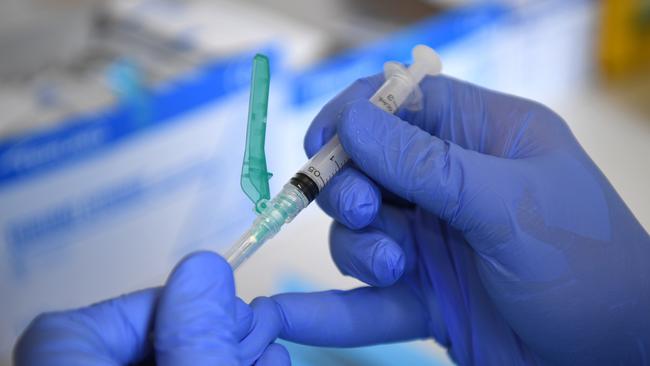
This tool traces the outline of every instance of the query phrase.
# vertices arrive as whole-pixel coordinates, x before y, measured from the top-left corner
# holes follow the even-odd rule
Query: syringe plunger
[[[417,45],[412,51],[414,62],[407,68],[413,81],[417,84],[427,75],[435,75],[441,72],[442,64],[439,56],[432,48],[422,45]]]

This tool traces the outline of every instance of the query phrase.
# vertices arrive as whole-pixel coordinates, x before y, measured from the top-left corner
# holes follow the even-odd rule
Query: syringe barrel
[[[409,97],[418,86],[412,79],[407,71],[395,73],[389,77],[370,99],[370,102],[376,106],[389,113],[394,114],[397,110]]]
[[[350,158],[344,150],[337,135],[335,135],[332,139],[321,148],[318,153],[313,156],[298,172],[294,178],[306,176],[310,180],[317,186],[318,190],[316,196],[335,174],[348,162]]]
[[[292,180],[307,178],[317,186],[318,192],[314,195],[305,193],[311,201],[329,181],[350,159],[340,143],[338,135],[335,135],[332,139],[319,150],[298,172]],[[395,113],[398,108],[404,103],[418,85],[411,78],[406,69],[402,69],[405,71],[393,73],[374,94],[370,99],[371,103],[383,110],[389,113]]]

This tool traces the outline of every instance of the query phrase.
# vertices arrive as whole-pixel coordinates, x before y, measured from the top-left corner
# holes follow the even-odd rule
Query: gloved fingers
[[[343,147],[361,170],[387,189],[435,214],[454,227],[467,233],[478,228],[484,232],[473,232],[480,236],[491,236],[483,239],[500,240],[491,234],[509,235],[509,232],[494,232],[490,227],[508,227],[509,215],[509,205],[516,197],[517,192],[510,188],[525,186],[525,181],[515,174],[511,161],[463,149],[455,144],[441,140],[417,127],[384,112],[367,101],[361,100],[347,104],[337,130]]]
[[[236,341],[245,336],[251,327],[253,315],[249,307],[239,299],[235,300],[231,269],[227,263],[215,254],[201,253],[187,257],[170,276],[166,289],[147,289],[77,310],[44,314],[35,319],[17,343],[14,354],[16,365],[44,364],[61,365],[120,365],[140,362],[151,352],[150,331],[155,328],[155,344],[158,364],[181,364],[208,361],[215,364],[238,364],[238,350]],[[152,325],[154,309],[160,296],[160,303],[156,315],[156,325]]]
[[[359,229],[365,227],[374,220],[381,205],[381,193],[375,184],[366,176],[353,167],[350,166],[345,168],[338,174],[333,177],[320,193],[317,201],[322,210],[334,219],[352,229]]]
[[[396,115],[430,133],[443,139],[452,141],[468,149],[479,150],[486,137],[509,135],[517,129],[516,120],[524,116],[530,111],[532,103],[526,100],[493,91],[443,75],[425,77],[419,85],[423,93],[422,108],[415,111],[400,108]],[[385,80],[383,74],[376,74],[356,81],[325,105],[311,123],[304,140],[304,147],[309,158],[334,136],[337,130],[337,122],[348,103],[359,100],[368,100]],[[510,117],[504,119],[504,114]]]
[[[335,220],[352,229],[361,229],[372,223],[383,205],[397,206],[403,208],[413,208],[413,204],[378,185],[367,176],[358,170],[353,164],[349,164],[329,181],[320,193],[317,202],[324,212]]]
[[[152,348],[148,336],[152,327],[153,311],[160,289],[147,289],[95,304],[85,308],[75,310],[42,314],[35,319],[19,339],[14,350],[14,361],[16,365],[39,365],[43,364],[54,365],[118,365],[136,363],[144,359]]]
[[[470,83],[443,75],[426,76],[419,85],[422,91],[422,108],[414,111],[400,110],[399,117],[424,130],[443,139],[455,140],[453,138],[458,136],[455,132],[480,127],[481,123],[485,122],[486,110],[489,106],[485,104],[484,96],[497,93]]]
[[[392,285],[399,280],[404,272],[405,260],[405,255],[401,247],[390,238],[382,232],[374,229],[365,229],[361,231],[353,231],[334,221],[330,231],[330,248],[333,260],[342,274],[354,277],[370,285],[383,287]]]
[[[318,204],[325,212],[336,220],[351,228],[361,228],[367,225],[375,217],[381,198],[381,191],[373,182],[348,164],[339,174],[332,179],[319,195]],[[304,142],[305,151],[310,158],[326,143],[336,134],[337,122],[346,104],[352,101],[360,99],[369,99],[384,81],[384,75],[380,73],[357,80],[325,105],[313,120],[305,135]]]
[[[279,333],[282,326],[281,321],[277,315],[277,309],[275,309],[275,304],[271,298],[265,297],[258,297],[251,302],[250,306],[253,310],[253,320],[251,330],[247,335],[240,343],[240,351],[242,364],[247,365],[251,364],[261,357],[263,351],[267,348],[269,344],[275,341]]]
[[[443,75],[425,77],[420,84],[423,95],[423,106],[420,110],[412,111],[400,108],[396,115],[402,119],[444,140],[449,140],[464,148],[498,156],[511,157],[533,153],[535,146],[521,147],[527,143],[521,140],[521,133],[528,125],[530,120],[543,119],[561,122],[552,124],[565,133],[567,129],[559,117],[543,106],[525,99],[501,93]],[[311,124],[305,136],[304,146],[308,156],[314,155],[337,132],[337,122],[348,103],[359,100],[368,100],[384,81],[383,73],[358,80],[326,104]],[[509,144],[505,146],[500,142],[508,135]],[[547,122],[545,129],[550,128]],[[552,144],[554,139],[547,142]]]
[[[264,352],[256,362],[255,365],[258,366],[284,366],[282,365],[290,366],[291,362],[289,353],[285,347],[277,343],[273,343],[268,346]]]
[[[238,297],[237,296],[235,303],[235,325],[234,330],[235,336],[237,340],[242,340],[248,333],[252,327],[254,314],[250,306]]]
[[[341,112],[344,105],[353,100],[360,99],[369,99],[376,90],[380,87],[384,80],[383,74],[377,74],[372,76],[359,79],[335,97],[323,107],[314,119],[306,133],[304,141],[304,147],[306,152],[309,157],[313,156],[316,152],[336,134],[336,122]]]
[[[531,101],[491,90],[463,81],[442,75],[426,77],[420,84],[423,94],[423,108],[417,111],[400,111],[399,117],[444,140],[448,140],[464,148],[503,157],[512,157],[517,154],[520,132],[531,119],[535,119],[535,111],[548,111],[548,109]],[[507,146],[503,144],[504,139],[510,142]],[[552,128],[547,123],[546,129]]]
[[[255,302],[252,305],[254,312],[261,314],[258,324],[270,324],[275,333],[266,333],[272,335],[279,335],[286,340],[315,346],[338,347],[352,347],[429,337],[429,320],[425,306],[414,290],[404,283],[399,283],[393,286],[382,288],[366,287],[345,291],[330,291],[311,293],[287,293],[273,296],[271,301]]]
[[[416,260],[407,212],[389,205],[384,205],[379,214],[370,226],[362,230],[353,231],[335,222],[331,225],[330,234],[330,249],[333,260],[342,273],[356,278],[370,285],[383,287],[392,285],[401,278],[404,273],[414,267]]]
[[[212,252],[199,252],[190,255],[180,262],[169,277],[161,295],[157,310],[154,337],[154,345],[156,353],[156,360],[159,365],[202,364],[239,365],[238,333],[236,329],[236,298],[232,270],[223,258]]]

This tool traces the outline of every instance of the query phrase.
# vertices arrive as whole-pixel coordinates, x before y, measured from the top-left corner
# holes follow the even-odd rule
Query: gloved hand
[[[254,325],[255,319],[249,306],[236,297],[231,269],[227,262],[217,255],[209,252],[200,252],[188,256],[176,267],[163,288],[147,289],[76,310],[43,314],[36,318],[20,338],[14,350],[15,365],[129,365],[139,363],[165,365],[231,365],[250,364],[257,359],[256,365],[290,365],[287,350],[279,344],[258,343],[260,348],[253,349],[239,343]]]
[[[332,257],[341,271],[374,286],[346,291],[280,295],[255,300],[252,305],[264,325],[254,330],[270,339],[278,335],[291,341],[322,346],[356,346],[431,337],[446,347],[457,364],[506,365],[540,363],[565,364],[650,364],[650,237],[575,139],[563,119],[541,104],[488,90],[443,76],[426,78],[422,83],[424,108],[417,112],[402,111],[395,117],[369,104],[368,99],[383,81],[382,75],[359,80],[322,109],[307,133],[304,146],[310,157],[337,132],[354,165],[338,174],[320,194],[319,205],[335,219],[330,236]]]

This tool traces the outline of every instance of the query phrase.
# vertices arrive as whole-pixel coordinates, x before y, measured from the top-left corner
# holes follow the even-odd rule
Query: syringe
[[[349,161],[349,157],[344,150],[336,134],[332,139],[319,150],[290,180],[274,198],[270,200],[251,226],[230,249],[225,256],[234,270],[256,251],[265,242],[279,232],[282,225],[289,222],[311,202],[315,199],[332,177]],[[412,50],[413,62],[408,69],[398,63],[392,62],[386,63],[384,67],[386,80],[370,99],[373,104],[387,112],[393,113],[408,100],[416,103],[421,96],[419,88],[419,83],[425,76],[438,74],[441,70],[441,61],[436,52],[424,45],[418,45]]]

